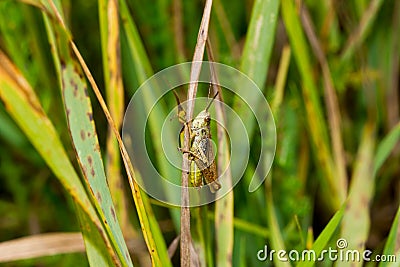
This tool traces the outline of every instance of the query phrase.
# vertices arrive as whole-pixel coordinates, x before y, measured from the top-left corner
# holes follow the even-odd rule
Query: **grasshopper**
[[[211,192],[214,193],[221,188],[221,184],[216,180],[218,179],[216,164],[214,158],[213,146],[211,140],[211,132],[210,127],[211,117],[208,110],[218,93],[211,99],[211,100],[205,109],[198,114],[192,121],[189,128],[190,136],[190,147],[189,151],[186,151],[181,148],[183,137],[183,133],[185,125],[181,129],[179,137],[179,141],[180,147],[177,149],[183,153],[188,153],[190,162],[190,182],[195,187],[199,187],[207,184],[209,187]],[[184,120],[186,116],[185,112],[181,106],[177,95],[174,90],[174,94],[178,103],[178,117],[180,122],[184,124],[188,123]]]

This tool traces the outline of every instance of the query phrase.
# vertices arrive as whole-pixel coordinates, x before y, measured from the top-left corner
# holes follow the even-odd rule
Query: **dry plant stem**
[[[198,85],[197,81],[200,74],[201,67],[207,36],[212,4],[212,0],[207,0],[204,8],[203,15],[198,35],[191,68],[190,81],[188,92],[188,104],[186,114],[187,122],[191,121],[193,117],[194,107],[194,99],[196,95]],[[189,194],[188,188],[189,184],[188,179],[189,162],[187,153],[183,153],[182,174],[181,207],[181,267],[189,267],[191,262],[190,251],[191,242],[190,225]],[[189,149],[189,142],[190,136],[188,127],[189,123],[186,123],[184,134],[184,142],[183,147],[187,152]]]
[[[85,252],[85,247],[81,233],[59,233],[50,233],[33,235],[12,240],[3,242],[0,243],[0,248],[1,252],[0,257],[0,262],[14,261],[39,257],[55,255],[65,253]]]
[[[330,127],[330,133],[332,140],[332,145],[334,153],[335,162],[340,191],[340,199],[343,200],[346,198],[347,190],[347,179],[345,158],[341,133],[341,126],[340,111],[338,106],[338,102],[328,64],[319,41],[315,33],[314,27],[310,18],[309,12],[305,6],[303,6],[301,12],[301,18],[303,27],[312,47],[313,51],[321,66],[325,91],[324,95],[327,108],[328,119]]]
[[[186,59],[185,52],[184,38],[183,29],[182,6],[182,0],[173,0],[173,21],[174,39],[177,53],[178,61],[182,61]]]
[[[363,40],[365,40],[366,32],[370,26],[373,22],[377,14],[377,12],[384,1],[382,0],[372,0],[367,8],[363,14],[359,24],[350,35],[344,47],[343,52],[341,56],[342,60],[343,61],[347,60],[352,55],[354,50],[360,45]]]

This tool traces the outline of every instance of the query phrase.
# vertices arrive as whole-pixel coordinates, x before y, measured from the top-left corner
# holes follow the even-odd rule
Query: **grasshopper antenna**
[[[216,97],[217,97],[218,93],[218,91],[210,101],[205,109],[207,112],[209,108]]]

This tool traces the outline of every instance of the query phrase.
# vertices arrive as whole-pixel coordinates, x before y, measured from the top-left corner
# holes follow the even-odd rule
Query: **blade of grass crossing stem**
[[[123,266],[132,266],[132,262],[120,229],[107,183],[95,127],[92,109],[85,80],[82,72],[77,62],[71,56],[73,52],[70,47],[70,38],[64,28],[60,25],[61,21],[53,23],[55,37],[56,36],[59,61],[61,64],[61,77],[60,77],[63,100],[67,116],[68,126],[79,164],[86,181],[87,181],[98,212],[103,222],[106,230],[120,261]],[[62,20],[61,15],[56,13],[55,7],[53,3],[53,11],[59,20]]]
[[[99,0],[99,13],[102,53],[104,78],[106,90],[106,96],[111,115],[118,129],[120,129],[122,123],[124,111],[124,95],[120,62],[120,58],[119,23],[119,19],[112,19],[118,17],[118,0]],[[133,228],[129,222],[126,201],[121,173],[120,153],[118,144],[112,132],[112,129],[109,129],[107,134],[106,157],[106,170],[111,193],[113,198],[117,215],[122,229],[125,236],[133,237],[134,233]]]
[[[345,212],[342,224],[341,235],[347,242],[346,250],[354,250],[363,251],[368,235],[370,223],[369,204],[373,196],[374,182],[374,178],[372,170],[373,166],[374,150],[374,129],[372,125],[367,124],[363,131],[363,136],[359,148],[352,179],[348,201],[348,205]],[[336,265],[339,266],[362,266],[362,259],[352,263],[348,261],[338,261]]]
[[[234,239],[233,220],[233,213],[234,199],[233,190],[232,190],[222,198],[216,202],[215,209],[216,246],[218,252],[217,255],[217,266],[232,266],[232,255]],[[219,124],[217,124],[217,131],[218,147],[217,151],[218,155],[218,173],[223,175],[220,179],[224,180],[229,188],[232,186],[232,178],[230,166],[230,160],[229,143],[224,128]],[[221,89],[218,85],[219,83],[217,75],[213,65],[211,64],[211,79],[213,86],[213,96],[218,92],[218,99],[220,102],[215,103],[216,119],[224,125],[226,125],[226,117],[224,107],[222,104],[222,93]],[[212,63],[214,61],[214,57],[211,44],[209,40],[207,40],[207,49],[208,57]]]
[[[399,232],[400,234],[400,206],[399,206],[395,217],[393,221],[392,226],[389,233],[382,255],[394,255],[396,260],[396,262],[382,261],[379,263],[379,267],[396,266],[398,266],[398,264],[400,260],[400,246],[397,244],[400,244],[400,237]]]
[[[297,267],[309,267],[314,266],[317,258],[318,258],[322,251],[326,246],[334,234],[337,228],[343,217],[347,202],[344,202],[339,210],[338,210],[325,227],[311,247],[310,250],[315,252],[316,257],[311,260],[307,258],[302,261],[298,264],[297,263]]]
[[[126,149],[113,120],[112,119],[108,109],[100,92],[86,64],[76,46],[70,38],[69,43],[73,50],[73,51],[84,71],[86,76],[91,84],[93,90],[106,116],[108,122],[112,127],[112,129],[118,141],[121,151],[122,157],[128,176],[139,219],[142,227],[142,231],[154,266],[166,266],[170,266],[170,263],[165,246],[164,240],[163,240],[159,230],[158,225],[148,203],[144,202],[148,198],[142,198],[140,189],[134,179],[135,173]],[[68,31],[63,20],[52,2],[52,12],[54,12],[58,21],[62,26],[64,33],[68,34]],[[156,246],[153,236],[153,232],[157,233],[158,242]],[[146,207],[150,211],[146,213]],[[69,50],[66,47],[65,50]],[[69,56],[69,53],[65,54]]]
[[[135,68],[137,77],[139,84],[145,83],[146,79],[153,75],[153,71],[141,40],[136,26],[129,12],[129,10],[125,0],[120,0],[120,14],[123,27],[126,35],[132,61]],[[150,132],[153,137],[152,139],[154,143],[153,146],[159,169],[161,174],[167,177],[175,177],[179,176],[178,170],[171,165],[165,160],[164,153],[162,150],[161,138],[156,135],[162,132],[162,126],[164,122],[162,119],[166,117],[166,112],[160,108],[152,109],[152,114],[149,118],[149,126]],[[144,90],[144,97],[143,101],[146,108],[148,110],[158,101],[156,96],[160,96],[159,88],[155,87],[150,90]],[[179,228],[180,220],[179,210],[173,209],[170,210],[175,226]],[[174,136],[172,132],[166,131],[165,134],[165,139],[172,143],[176,140],[176,136]],[[137,112],[143,112],[142,110]],[[170,192],[166,192],[168,195]]]
[[[52,124],[44,112],[34,92],[28,83],[20,73],[5,56],[1,51],[0,53],[0,97],[9,114],[11,115],[53,172],[70,195],[77,205],[77,212],[81,214],[82,223],[88,224],[90,221],[95,225],[97,229],[101,229],[100,233],[104,241],[107,245],[107,255],[115,255],[104,229],[91,202],[88,197],[83,186],[70,161]]]
[[[322,187],[323,194],[330,197],[328,204],[331,209],[336,210],[344,200],[346,195],[346,188],[339,188],[334,171],[333,162],[328,145],[328,141],[327,126],[324,120],[317,88],[313,79],[313,73],[307,47],[300,20],[292,0],[286,0],[282,2],[282,13],[283,19],[297,65],[299,69],[302,80],[302,90],[307,116],[308,125],[313,145],[321,171],[324,175],[329,186]]]

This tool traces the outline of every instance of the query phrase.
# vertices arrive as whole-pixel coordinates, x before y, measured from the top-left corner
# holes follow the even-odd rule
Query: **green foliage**
[[[281,262],[274,256],[274,262],[257,260],[257,252],[267,245],[269,250],[312,249],[319,255],[324,249],[335,248],[338,238],[346,238],[349,249],[370,250],[375,254],[397,255],[399,261],[399,231],[400,93],[398,84],[400,28],[399,1],[316,1],[272,0],[239,1],[213,0],[209,34],[215,60],[232,65],[253,79],[270,102],[277,129],[277,147],[274,163],[266,184],[251,194],[248,190],[260,150],[259,131],[250,113],[245,124],[252,126],[251,141],[253,152],[242,180],[228,197],[207,207],[192,209],[192,236],[201,262],[211,266],[314,266],[317,260],[299,262]],[[92,90],[93,86],[72,44],[76,44],[106,101],[118,129],[129,99],[138,87],[155,72],[169,66],[192,59],[205,1],[157,0],[151,3],[141,0],[64,1],[4,0],[0,2],[0,184],[0,242],[44,232],[79,231],[83,233],[87,256],[82,253],[42,257],[8,263],[3,266],[72,266],[99,265],[146,266],[150,261],[156,266],[171,266],[179,262],[179,249],[169,260],[167,247],[180,233],[179,209],[153,201],[126,178],[134,176],[145,179],[120,156],[120,149],[102,108]],[[159,171],[169,177],[179,177],[179,171],[165,162],[161,140],[155,137],[162,129],[164,114],[159,109],[148,123],[151,156]],[[236,112],[243,108],[233,94],[227,93],[223,98]],[[146,91],[143,106],[150,106],[159,88]],[[323,266],[351,264],[325,259]],[[166,95],[165,108],[175,102],[172,95]],[[178,133],[167,133],[167,140],[176,140]],[[198,95],[206,96],[205,87],[200,87]],[[62,17],[63,24],[55,12],[56,5]],[[380,266],[395,266],[389,262]]]

